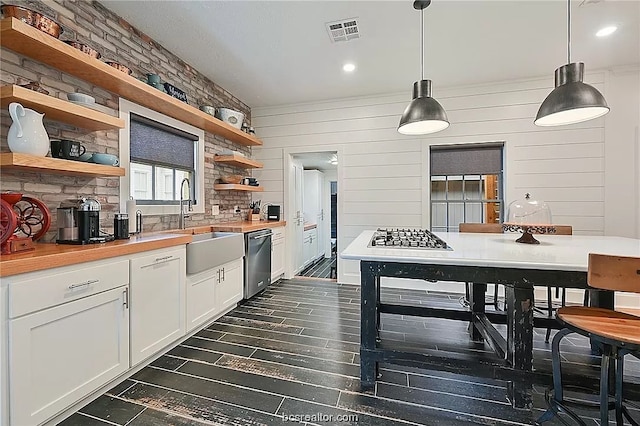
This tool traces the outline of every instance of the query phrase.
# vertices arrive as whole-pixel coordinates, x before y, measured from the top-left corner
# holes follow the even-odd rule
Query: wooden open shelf
[[[98,130],[119,129],[124,128],[124,120],[98,111],[18,86],[14,85],[8,85],[0,87],[0,103],[3,108],[12,102],[18,102],[27,108],[31,108],[41,113],[44,113],[46,118],[73,125],[73,126],[94,131]]]
[[[207,131],[221,136],[237,144],[247,146],[259,146],[263,143],[254,136],[237,129],[222,121],[166,94],[133,77],[121,72],[101,61],[91,57],[55,38],[14,18],[5,18],[0,21],[0,45],[7,48],[44,63],[96,85],[143,106]]]
[[[59,159],[48,157],[40,157],[27,154],[15,153],[0,153],[0,166],[2,170],[7,169],[14,169],[35,172],[44,172],[69,175],[102,176],[125,176],[125,168],[69,160]]]
[[[223,191],[234,190],[239,191],[258,192],[262,192],[264,191],[263,187],[257,186],[253,186],[237,184],[214,184],[214,190],[219,191]]]
[[[218,163],[222,163],[230,165],[247,169],[254,168],[263,168],[263,163],[254,160],[238,155],[215,155],[214,161]]]

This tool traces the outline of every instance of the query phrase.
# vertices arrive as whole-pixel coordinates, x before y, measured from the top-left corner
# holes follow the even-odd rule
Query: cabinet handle
[[[217,271],[217,283],[219,284],[221,281],[221,271],[219,268]]]
[[[128,309],[129,307],[129,290],[127,287],[123,292],[123,305],[124,309]]]
[[[171,254],[170,256],[166,256],[157,258],[155,259],[155,263],[159,263],[167,261],[173,258],[173,257]]]
[[[85,282],[81,283],[73,284],[68,287],[71,290],[82,287],[88,286],[99,282],[99,279],[94,279],[96,280],[89,280]]]
[[[222,273],[222,281],[225,281],[225,269],[223,268],[221,269]]]

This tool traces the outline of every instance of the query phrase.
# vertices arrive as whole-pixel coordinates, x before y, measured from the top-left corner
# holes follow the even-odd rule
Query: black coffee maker
[[[106,238],[100,236],[100,215],[101,205],[97,200],[90,198],[82,198],[63,201],[57,211],[58,236],[57,243],[64,244],[84,244],[105,242]]]

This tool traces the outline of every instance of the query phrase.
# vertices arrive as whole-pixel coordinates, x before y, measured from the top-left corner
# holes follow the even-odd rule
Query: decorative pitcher
[[[8,144],[11,151],[15,153],[24,153],[42,157],[46,156],[49,150],[49,137],[43,125],[43,115],[33,110],[25,108],[19,103],[14,102],[9,104],[9,112],[13,122],[10,127],[8,133]]]

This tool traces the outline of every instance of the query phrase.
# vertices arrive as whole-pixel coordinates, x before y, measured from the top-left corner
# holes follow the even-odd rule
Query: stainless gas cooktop
[[[416,249],[430,249],[451,250],[451,247],[444,241],[429,231],[421,229],[384,228],[383,228],[378,228],[375,232],[368,246],[369,247],[399,248]]]

